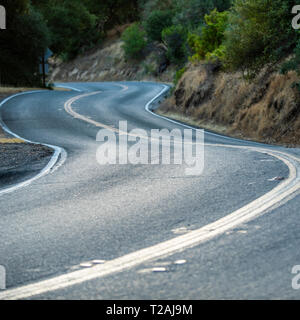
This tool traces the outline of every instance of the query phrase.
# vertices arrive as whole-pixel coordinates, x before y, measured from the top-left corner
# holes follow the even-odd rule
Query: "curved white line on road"
[[[26,142],[33,144],[37,144],[46,146],[54,150],[54,153],[51,158],[47,165],[35,176],[27,180],[9,187],[0,190],[0,196],[12,192],[29,185],[38,179],[54,171],[66,161],[67,156],[67,152],[63,148],[56,146],[35,142],[21,137],[10,130],[3,121],[0,116],[0,124],[4,131],[13,136]],[[44,90],[37,90],[35,91],[29,91],[20,93],[10,96],[2,101],[0,104],[0,109],[7,102],[12,99],[18,96],[29,94],[45,92]]]
[[[58,85],[60,84],[56,85],[55,83],[55,87],[60,88],[70,89],[70,90],[78,92],[82,92],[82,90],[69,86],[63,85]]]
[[[195,130],[200,130],[187,124],[182,123],[172,119],[165,117],[154,112],[150,109],[151,104],[158,98],[164,94],[165,92],[169,91],[170,87],[166,85],[162,84],[163,88],[161,92],[148,102],[145,107],[145,110],[155,116],[162,119],[175,124],[187,128]],[[214,136],[221,137],[222,139],[235,140],[233,141],[243,142],[243,140],[226,136],[209,131],[205,131],[207,135],[208,134]],[[260,143],[251,141],[247,141],[253,143],[260,145]]]
[[[300,181],[297,170],[299,167],[300,159],[280,151],[273,151],[266,149],[254,147],[227,145],[218,145],[210,144],[214,146],[229,148],[240,148],[269,154],[271,156],[275,157],[287,165],[290,173],[288,178],[272,190],[247,205],[216,221],[198,229],[158,244],[123,256],[109,261],[102,265],[98,265],[89,269],[85,269],[64,274],[56,277],[4,291],[0,295],[0,299],[11,300],[30,298],[50,291],[54,291],[65,288],[91,280],[103,277],[135,267],[143,263],[170,255],[198,245],[223,234],[227,231],[256,218],[268,212],[277,206],[291,199],[300,190]],[[93,95],[90,93],[70,99],[66,104],[69,112],[74,112],[71,107],[71,100],[74,102],[81,97]],[[150,105],[159,95],[148,103],[146,107]],[[79,115],[82,120],[86,121],[88,118]],[[109,130],[117,130],[117,129],[107,126]],[[92,119],[88,119],[89,122],[94,124]],[[77,112],[73,115],[78,117]],[[95,122],[98,127],[100,123]],[[181,125],[181,123],[175,123]]]
[[[98,94],[102,93],[102,91],[95,91],[97,92],[84,93],[86,94],[79,95],[72,98],[65,102],[64,107],[65,111],[73,117],[76,118],[100,128],[109,130],[118,134],[122,134],[135,137],[142,137],[139,135],[137,135],[122,131],[118,129],[100,122],[96,121],[74,111],[72,107],[72,104],[78,100],[82,99],[83,98],[92,96]],[[122,91],[124,90],[128,90],[124,88]]]

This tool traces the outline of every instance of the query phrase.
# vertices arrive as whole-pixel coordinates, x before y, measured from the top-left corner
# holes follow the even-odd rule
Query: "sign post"
[[[49,65],[47,61],[53,54],[53,52],[48,48],[47,48],[44,54],[41,56],[40,61],[40,74],[42,74],[43,84],[44,87],[46,87],[46,75],[48,74],[49,70]]]

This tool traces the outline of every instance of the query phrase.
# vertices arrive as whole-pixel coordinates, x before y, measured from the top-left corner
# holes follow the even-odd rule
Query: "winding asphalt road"
[[[300,201],[299,190],[300,150],[266,145],[224,137],[205,131],[205,164],[203,173],[198,176],[185,176],[185,165],[100,165],[96,160],[96,153],[100,143],[96,141],[97,133],[103,126],[115,130],[120,120],[128,120],[128,129],[141,128],[150,133],[151,129],[185,129],[183,125],[161,118],[144,109],[155,96],[158,100],[165,87],[155,83],[121,82],[117,83],[67,83],[74,91],[47,91],[18,96],[8,101],[1,109],[1,119],[11,131],[29,140],[61,147],[64,151],[50,173],[34,181],[29,185],[9,193],[0,193],[0,265],[5,266],[7,274],[7,290],[0,292],[0,299],[247,299],[300,298],[300,291],[292,289],[292,266],[300,264]],[[275,177],[285,177],[276,181]]]

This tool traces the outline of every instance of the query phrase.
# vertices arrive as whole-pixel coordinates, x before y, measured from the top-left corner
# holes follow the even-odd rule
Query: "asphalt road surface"
[[[151,129],[188,129],[182,125],[157,116],[146,110],[145,106],[154,98],[164,94],[165,86],[153,83],[121,82],[117,83],[65,83],[75,91],[46,91],[18,96],[8,101],[1,109],[2,120],[11,131],[31,141],[61,147],[62,153],[51,171],[28,185],[5,193],[0,191],[0,265],[5,266],[7,290],[0,291],[0,299],[259,299],[300,299],[300,290],[293,288],[292,266],[300,265],[300,203],[299,188],[300,150],[266,145],[224,137],[205,131],[204,169],[201,175],[186,175],[186,165],[115,164],[103,165],[98,163],[96,155],[101,142],[95,140],[98,132],[103,127],[118,135],[119,120],[127,121],[129,130],[139,128],[150,134]]]

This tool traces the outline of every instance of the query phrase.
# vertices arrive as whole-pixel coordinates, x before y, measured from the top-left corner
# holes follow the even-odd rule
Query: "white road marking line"
[[[155,116],[162,119],[180,126],[191,129],[196,130],[200,130],[187,124],[182,123],[172,119],[157,114],[151,110],[150,109],[151,104],[159,97],[169,90],[170,87],[166,85],[162,84],[163,88],[161,92],[148,102],[145,107],[145,110]],[[229,137],[215,133],[208,131],[205,132],[208,134],[214,136],[220,137],[224,139],[232,140],[240,142],[244,142],[245,141],[235,138]],[[247,141],[255,144],[262,145],[262,144],[250,141]]]
[[[129,87],[123,84],[117,83],[119,84],[115,84],[121,87],[122,88],[124,89],[120,92],[126,91],[130,88]]]
[[[154,272],[165,272],[168,270],[164,267],[155,267],[151,269],[153,273]]]
[[[69,86],[65,85],[58,85],[60,84],[56,85],[55,83],[55,87],[60,88],[64,88],[69,89],[73,91],[80,92],[82,92],[82,90]]]
[[[96,259],[97,260],[93,260],[92,263],[95,264],[103,264],[107,261],[106,260],[102,260]]]
[[[102,91],[94,91],[96,92],[91,92],[79,95],[74,97],[70,99],[65,102],[64,107],[65,111],[73,117],[76,118],[100,128],[106,129],[116,133],[120,135],[125,135],[138,138],[142,138],[148,141],[149,137],[147,136],[143,136],[122,131],[117,128],[114,127],[94,120],[89,117],[90,116],[85,116],[76,112],[72,107],[72,104],[77,101],[83,98],[92,96],[98,94],[102,93]],[[157,138],[150,137],[150,139],[156,141],[160,142],[160,139],[155,139]],[[129,89],[127,88],[129,87],[125,87],[122,91]],[[195,144],[196,143],[190,142],[191,144]],[[176,144],[176,141],[172,142]],[[184,142],[187,143],[189,142]]]
[[[274,151],[257,147],[216,145],[211,145],[228,148],[237,148],[246,149],[269,154],[283,162],[288,166],[290,172],[289,177],[270,191],[247,205],[216,221],[198,229],[177,237],[123,256],[106,262],[105,264],[97,265],[93,268],[80,270],[61,275],[56,277],[15,288],[10,289],[0,293],[0,299],[11,300],[23,299],[44,294],[44,293],[57,290],[62,289],[91,280],[103,277],[126,270],[156,259],[168,256],[186,249],[194,247],[215,237],[219,236],[268,212],[278,206],[291,199],[300,190],[300,184],[297,169],[290,159],[297,162],[297,168],[300,162],[299,158],[280,151]]]
[[[46,146],[54,150],[54,153],[51,158],[48,164],[36,175],[30,179],[7,188],[0,190],[0,196],[12,192],[29,185],[35,181],[48,174],[51,172],[53,172],[65,162],[67,157],[67,152],[63,148],[56,146],[34,142],[23,138],[19,136],[10,130],[3,121],[0,116],[0,124],[3,129],[4,130],[11,135],[26,142],[33,144],[38,144]],[[0,103],[0,109],[8,101],[18,96],[29,94],[45,92],[44,90],[38,90],[36,91],[31,91],[19,93],[8,97]]]
[[[189,229],[186,227],[181,227],[173,229],[170,231],[175,234],[183,234],[189,232]]]
[[[179,265],[185,264],[187,261],[183,259],[181,260],[176,260],[174,263],[174,264]]]
[[[80,267],[89,268],[93,266],[93,264],[89,262],[83,262],[85,263],[80,263],[79,267],[80,265]]]

